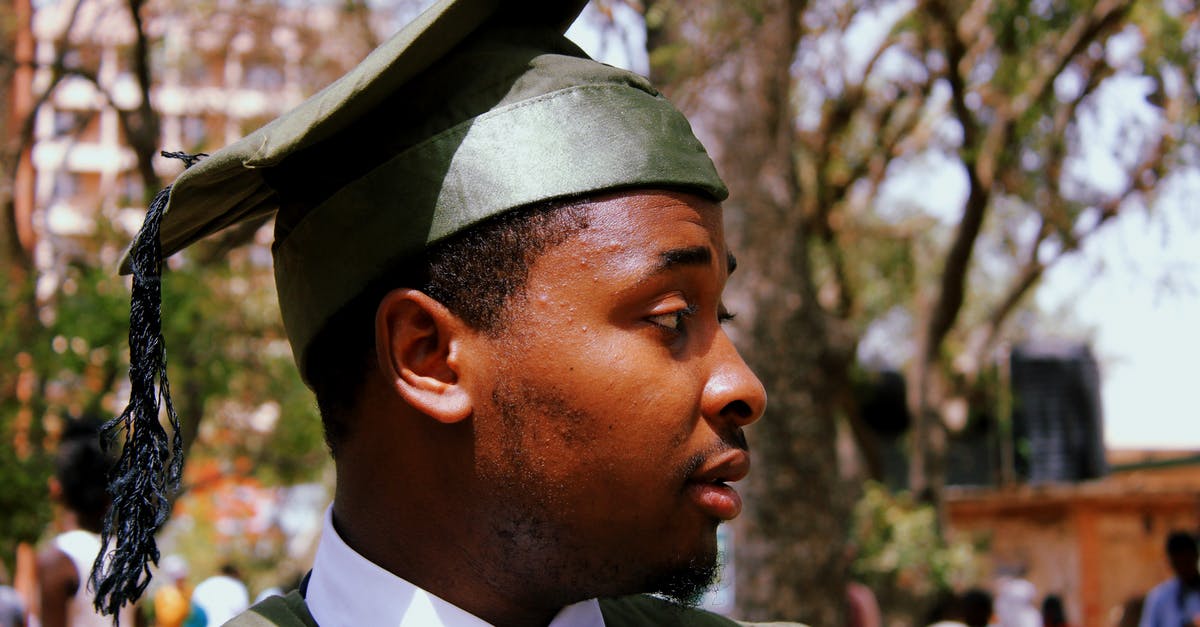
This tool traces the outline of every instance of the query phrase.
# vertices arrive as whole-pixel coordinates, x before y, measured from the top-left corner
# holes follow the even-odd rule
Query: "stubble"
[[[566,450],[584,450],[597,443],[593,417],[553,390],[537,389],[509,376],[491,392],[491,401],[500,425],[501,460],[481,468],[485,485],[491,486],[488,528],[495,541],[494,555],[504,566],[504,579],[528,593],[563,605],[598,596],[617,596],[636,593],[652,593],[684,605],[694,605],[713,583],[719,571],[715,549],[695,555],[678,555],[646,563],[647,556],[628,551],[607,551],[594,539],[586,538],[568,522],[576,519],[574,486],[570,480],[551,477],[542,443],[551,438],[567,445]],[[669,472],[681,486],[703,460],[703,455],[695,455]]]

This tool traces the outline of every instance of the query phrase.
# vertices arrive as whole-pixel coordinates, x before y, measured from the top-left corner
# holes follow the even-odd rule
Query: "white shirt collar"
[[[307,589],[306,603],[310,613],[321,627],[373,625],[396,627],[490,627],[489,623],[420,588],[372,563],[345,544],[332,526],[332,506],[326,510],[320,539]],[[548,627],[605,627],[598,600],[590,599],[562,608]]]

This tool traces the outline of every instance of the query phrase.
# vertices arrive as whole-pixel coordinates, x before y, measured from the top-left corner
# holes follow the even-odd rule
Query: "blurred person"
[[[846,594],[847,600],[847,626],[852,627],[882,627],[882,614],[875,594],[867,585],[852,581],[847,584]]]
[[[212,626],[222,625],[245,610],[251,605],[247,588],[241,580],[235,566],[227,563],[221,566],[220,574],[210,577],[197,584],[192,594],[192,605],[204,613],[207,625]]]
[[[187,617],[183,623],[183,627],[206,627],[210,624],[203,608],[193,603],[190,607]]]
[[[1020,575],[1003,578],[998,582],[994,605],[994,609],[997,624],[1001,627],[1041,627],[1042,619],[1036,605],[1037,591],[1035,585]]]
[[[25,604],[21,597],[13,587],[5,584],[0,586],[0,627],[21,627],[25,625]]]
[[[1144,604],[1145,596],[1136,596],[1126,600],[1119,608],[1113,608],[1118,612],[1116,619],[1113,623],[1115,627],[1138,627]]]
[[[993,602],[991,594],[981,588],[972,588],[960,594],[948,590],[940,595],[933,608],[926,620],[928,627],[985,627],[990,624],[993,610]]]
[[[88,583],[93,564],[101,550],[100,530],[105,512],[110,502],[106,486],[113,459],[101,449],[99,437],[101,421],[89,418],[68,421],[57,450],[55,461],[55,473],[50,482],[50,497],[57,502],[55,528],[63,530],[37,556],[38,609],[36,613],[42,627],[111,627],[114,618],[103,616],[94,609]],[[126,606],[117,617],[121,625],[134,625],[136,612],[133,606]]]
[[[876,594],[868,585],[855,581],[847,581],[846,588],[846,624],[850,627],[882,627],[882,614]],[[853,563],[859,554],[859,547],[856,541],[851,540],[846,543],[844,551],[846,563]]]
[[[1066,617],[1065,606],[1060,596],[1051,594],[1045,597],[1043,601],[1041,610],[1043,627],[1070,627]]]
[[[182,627],[191,613],[190,592],[187,580],[189,570],[185,559],[177,555],[167,555],[162,562],[158,571],[167,580],[158,588],[153,597],[154,620],[157,627]]]
[[[930,612],[926,616],[924,623],[929,627],[965,627],[962,603],[962,597],[953,591],[945,590],[939,593]]]
[[[963,623],[968,627],[987,627],[991,622],[993,611],[993,596],[988,592],[979,588],[971,588],[964,593],[961,600]]]
[[[25,623],[26,604],[20,593],[9,582],[8,571],[0,560],[0,627],[23,627]]]
[[[15,570],[12,585],[19,596],[24,606],[26,620],[33,619],[32,625],[37,626],[36,616],[38,609],[38,571],[37,567],[38,551],[29,542],[19,542],[16,547],[15,564]]]
[[[1174,576],[1154,587],[1147,595],[1139,623],[1140,627],[1165,627],[1200,626],[1200,555],[1195,537],[1189,532],[1176,531],[1168,535],[1165,545],[1166,554]]]

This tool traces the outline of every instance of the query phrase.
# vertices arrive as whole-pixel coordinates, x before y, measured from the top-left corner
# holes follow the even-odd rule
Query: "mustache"
[[[699,470],[704,464],[707,459],[733,449],[737,449],[750,453],[749,445],[743,429],[738,427],[725,434],[719,442],[708,448],[690,456],[680,465],[678,475],[681,481],[685,481]]]
[[[733,447],[749,453],[749,445],[744,430],[740,427],[736,427],[729,436],[730,444]]]

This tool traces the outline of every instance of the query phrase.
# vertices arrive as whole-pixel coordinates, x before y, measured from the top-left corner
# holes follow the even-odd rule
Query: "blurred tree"
[[[767,385],[771,401],[765,418],[751,431],[760,468],[748,479],[748,505],[738,537],[738,603],[745,618],[798,618],[814,624],[839,624],[847,563],[843,549],[854,488],[846,481],[847,455],[838,455],[840,435],[854,435],[859,467],[875,470],[871,432],[861,424],[851,386],[860,340],[871,326],[901,319],[891,351],[902,355],[911,416],[909,484],[923,501],[940,506],[945,479],[946,437],[966,422],[972,400],[995,392],[980,389],[1011,331],[1011,320],[1048,269],[1123,212],[1151,209],[1177,173],[1196,166],[1198,10],[1193,3],[1121,0],[970,1],[766,0],[672,2],[650,0],[644,4],[652,78],[689,115],[730,187],[730,237],[743,261],[730,299],[749,315],[742,348]]]
[[[667,2],[649,2],[646,12],[652,78],[689,116],[733,193],[728,202],[731,245],[741,261],[732,299],[750,322],[750,336],[739,344],[767,389],[770,400],[766,416],[749,431],[758,468],[746,482],[746,510],[736,534],[738,616],[749,620],[798,619],[817,625],[844,624],[841,613],[847,563],[843,550],[850,505],[849,491],[841,485],[835,450],[837,395],[843,390],[836,378],[847,375],[854,351],[817,304],[811,245],[799,206],[801,180],[795,162],[791,66],[801,34],[802,1],[692,3],[686,7]]]
[[[230,133],[242,135],[343,73],[371,49],[370,16],[387,18],[392,4],[372,8],[357,0],[336,4],[313,2],[182,3],[169,0],[64,0],[39,4],[38,11],[59,12],[47,22],[59,30],[39,44],[53,55],[33,54],[33,15],[28,0],[12,0],[15,11],[0,11],[0,215],[0,264],[0,435],[0,483],[4,484],[0,558],[11,561],[15,542],[36,540],[50,519],[46,480],[63,421],[85,414],[113,416],[125,405],[129,303],[126,281],[115,275],[116,263],[144,204],[178,167],[157,156],[160,149],[212,150],[221,146]],[[251,474],[266,487],[319,479],[327,462],[316,406],[296,373],[277,310],[266,234],[260,222],[226,233],[172,259],[164,287],[164,329],[176,407],[183,418],[185,445],[197,461],[239,458],[249,463],[219,465],[221,472],[236,479]],[[19,185],[21,167],[32,173],[31,148],[36,140],[73,146],[95,141],[88,129],[107,112],[115,114],[122,148],[131,158],[122,186],[82,186],[77,196],[32,199],[33,185]],[[185,134],[192,146],[164,146],[164,113],[153,107],[164,99],[164,77],[170,75],[191,99],[184,111],[201,111],[199,133]],[[277,111],[241,120],[245,128],[211,124],[224,119],[205,90],[226,89],[229,96],[258,94]],[[94,91],[101,108],[69,112],[75,124],[59,125],[61,91],[82,88]],[[47,216],[51,202],[68,202],[90,225],[69,235],[54,231]],[[202,34],[182,55],[172,49],[171,27]],[[108,60],[98,50],[119,40]],[[241,74],[230,69],[231,58],[247,69]],[[38,116],[56,122],[50,132]]]
[[[875,593],[885,614],[885,624],[903,624],[920,625],[931,609],[930,604],[939,591],[950,590],[961,591],[985,581],[987,577],[975,546],[961,539],[949,543],[938,531],[933,505],[915,502],[908,493],[893,494],[877,482],[867,482],[853,512],[850,538],[854,559],[851,571],[855,579],[869,586]]]

